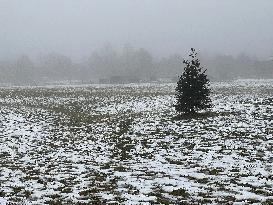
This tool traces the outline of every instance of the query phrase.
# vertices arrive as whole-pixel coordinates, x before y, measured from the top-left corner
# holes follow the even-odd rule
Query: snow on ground
[[[229,203],[240,204],[269,204],[273,202],[273,172],[272,168],[273,152],[273,81],[253,80],[246,80],[226,83],[212,83],[214,108],[209,112],[202,113],[193,117],[177,117],[173,108],[174,100],[174,84],[115,85],[101,86],[97,85],[87,86],[79,86],[17,87],[0,89],[0,204],[110,204],[179,204],[225,204]]]

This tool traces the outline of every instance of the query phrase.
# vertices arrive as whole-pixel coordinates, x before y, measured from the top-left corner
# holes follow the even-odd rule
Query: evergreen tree
[[[195,49],[191,48],[190,59],[188,60],[182,60],[185,65],[183,74],[181,75],[177,83],[176,92],[176,98],[177,102],[175,108],[177,112],[191,113],[195,113],[199,110],[207,109],[212,107],[212,103],[210,97],[210,93],[211,91],[209,87],[210,83],[205,72],[207,71],[203,69],[200,64],[200,60],[197,58],[197,54]]]

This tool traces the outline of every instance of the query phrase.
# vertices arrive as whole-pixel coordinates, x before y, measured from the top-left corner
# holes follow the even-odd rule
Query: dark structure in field
[[[185,65],[184,72],[180,77],[177,83],[176,92],[176,98],[177,102],[175,106],[176,111],[179,112],[190,113],[194,113],[200,110],[206,109],[212,107],[212,103],[210,97],[209,79],[207,78],[206,71],[201,67],[200,62],[197,56],[196,50],[192,48],[191,51],[189,60],[184,60],[183,62]]]
[[[115,75],[117,76],[112,76],[108,78],[103,78],[99,79],[99,83],[104,84],[122,84],[135,83],[139,83],[142,81],[139,78],[131,76],[127,76]]]
[[[111,76],[110,79],[110,83],[113,84],[118,84],[133,83],[139,83],[140,81],[140,79],[136,77],[130,76]]]

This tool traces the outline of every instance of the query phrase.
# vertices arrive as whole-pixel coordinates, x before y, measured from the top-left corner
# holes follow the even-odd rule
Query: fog
[[[24,56],[30,57],[34,67],[38,67],[46,56],[54,54],[67,57],[76,68],[80,70],[90,68],[90,57],[94,56],[94,52],[98,53],[106,47],[112,47],[115,53],[122,58],[124,47],[132,47],[137,50],[143,48],[151,57],[154,65],[171,56],[178,55],[182,57],[186,56],[191,47],[195,48],[206,58],[205,62],[209,65],[216,63],[207,63],[219,56],[229,56],[235,59],[239,56],[246,56],[254,61],[258,60],[264,62],[273,55],[273,28],[272,24],[273,16],[273,2],[269,0],[225,0],[117,0],[113,1],[105,0],[32,0],[0,0],[0,58],[2,62],[2,70],[16,61]],[[253,66],[255,71],[260,68]]]

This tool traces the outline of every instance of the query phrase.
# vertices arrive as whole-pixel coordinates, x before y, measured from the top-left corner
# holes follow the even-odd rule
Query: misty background
[[[0,0],[0,83],[25,84],[38,84],[57,81],[72,81],[110,83],[164,81],[175,81],[177,77],[183,70],[182,58],[186,58],[191,47],[196,48],[200,55],[202,65],[206,68],[211,79],[216,80],[225,80],[241,78],[273,78],[273,28],[272,24],[273,14],[273,2],[269,0],[231,0],[227,1],[211,0],[117,0],[113,1],[105,0],[30,0],[26,1],[18,0]]]

